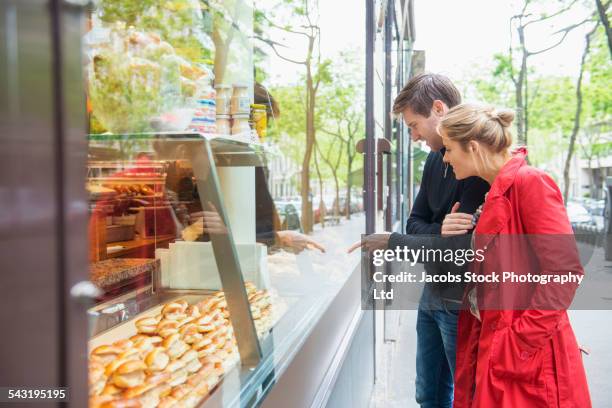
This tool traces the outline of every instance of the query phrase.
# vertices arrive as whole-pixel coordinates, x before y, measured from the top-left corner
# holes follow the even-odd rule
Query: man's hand
[[[446,237],[451,236],[463,235],[469,233],[467,232],[475,227],[472,222],[473,216],[469,214],[457,212],[460,203],[456,202],[453,206],[450,214],[447,214],[442,224],[441,235]]]
[[[285,231],[277,231],[276,234],[278,240],[278,244],[283,248],[288,249],[297,254],[301,252],[306,249],[317,249],[323,253],[325,253],[325,248],[320,244],[311,238],[303,234],[296,231],[291,231],[287,230]]]
[[[379,249],[388,249],[388,243],[391,233],[387,232],[382,233],[378,233],[372,234],[362,239],[351,246],[347,251],[349,253],[353,252],[357,248],[363,247],[370,252]]]

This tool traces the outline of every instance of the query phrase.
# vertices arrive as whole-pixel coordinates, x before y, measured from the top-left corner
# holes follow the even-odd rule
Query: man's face
[[[435,101],[431,111],[429,117],[425,117],[419,114],[413,112],[410,108],[406,108],[402,113],[405,123],[409,127],[411,135],[413,141],[423,141],[434,151],[439,151],[443,146],[442,139],[437,130],[437,127],[442,117],[446,111],[446,106],[439,101]]]

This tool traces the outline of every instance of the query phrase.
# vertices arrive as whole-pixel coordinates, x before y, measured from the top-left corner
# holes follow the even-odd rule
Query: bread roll
[[[210,336],[203,336],[203,338],[197,342],[193,344],[193,348],[196,350],[200,350],[212,343],[212,337]]]
[[[193,323],[189,323],[178,330],[184,342],[188,344],[192,344],[196,342],[201,335],[199,335],[198,326]]]
[[[136,397],[149,391],[154,389],[159,385],[168,381],[171,377],[170,373],[159,373],[154,375],[147,378],[144,384],[131,388],[125,391],[123,395],[128,398]]]
[[[183,398],[190,393],[193,389],[192,385],[187,384],[183,384],[177,386],[173,388],[171,395],[173,398],[177,399],[181,399]]]
[[[195,318],[199,318],[201,315],[201,313],[198,307],[194,305],[190,305],[186,310],[185,313],[186,313],[188,317]]]
[[[167,397],[162,398],[159,403],[158,408],[171,408],[178,407],[177,403],[178,403],[177,399],[174,398],[170,396],[165,396]]]
[[[152,334],[156,333],[157,329],[157,325],[161,319],[158,315],[154,317],[146,317],[136,320],[135,324],[138,332],[144,334]]]
[[[180,359],[186,363],[187,363],[198,358],[198,354],[196,350],[190,349],[182,355]]]
[[[186,369],[182,368],[182,369],[176,371],[171,374],[171,377],[168,383],[170,386],[174,387],[183,383],[187,381],[188,373]]]
[[[185,367],[186,364],[185,361],[179,360],[181,359],[171,360],[170,362],[167,366],[165,370],[166,370],[166,372],[172,373],[181,369]]]
[[[198,356],[201,358],[208,356],[215,352],[217,348],[216,347],[214,343],[211,343],[198,351]]]
[[[186,317],[185,311],[187,307],[183,304],[178,302],[173,302],[165,305],[162,309],[162,314],[165,319],[174,320],[180,320]]]
[[[91,353],[91,355],[96,357],[100,363],[105,365],[109,363],[117,357],[122,351],[122,349],[115,346],[103,345],[94,349]]]
[[[115,397],[110,395],[99,395],[95,396],[91,396],[89,399],[89,408],[99,408],[105,403],[114,399],[115,399]]]
[[[120,339],[122,340],[115,341],[112,345],[120,348],[125,351],[126,350],[130,349],[133,345],[133,343],[131,340],[127,339]]]
[[[145,363],[150,371],[160,371],[165,369],[170,361],[170,357],[168,355],[162,347],[158,347],[150,351],[145,358]]]
[[[180,339],[180,333],[175,333],[164,340],[162,344],[170,358],[177,358],[181,356],[185,352],[189,349],[188,345]]]
[[[117,395],[123,391],[121,388],[119,388],[112,384],[107,383],[102,392],[101,395],[106,396],[113,396]]]
[[[103,403],[99,408],[142,408],[142,404],[136,399],[120,398],[122,399],[116,399]]]
[[[198,353],[196,351],[196,358],[188,362],[185,368],[189,373],[194,373],[198,371],[203,365],[202,364],[197,357],[198,357]]]
[[[122,388],[128,388],[135,387],[144,383],[146,365],[140,361],[128,361],[118,367],[114,373],[112,379],[113,384]]]
[[[157,326],[157,333],[164,339],[169,337],[174,334],[178,333],[178,328],[179,326],[177,321],[173,320],[161,320]]]

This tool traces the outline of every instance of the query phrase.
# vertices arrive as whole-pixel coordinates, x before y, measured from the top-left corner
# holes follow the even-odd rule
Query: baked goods
[[[98,287],[104,290],[110,289],[128,280],[133,279],[138,276],[150,274],[152,276],[160,267],[160,261],[155,259],[125,258],[112,258],[97,262],[91,263],[89,268],[90,276],[90,280]]]
[[[131,360],[133,361],[128,361],[120,365],[113,374],[112,379],[113,384],[118,387],[123,388],[135,387],[144,383],[146,375],[145,374],[146,365],[142,362],[137,360]]]
[[[185,407],[196,406],[218,383],[225,370],[240,361],[233,329],[229,320],[229,313],[223,292],[219,292],[192,306],[183,300],[173,301],[162,306],[160,314],[136,319],[133,324],[138,334],[116,341],[111,345],[98,346],[91,351],[89,369],[90,407],[175,407]],[[257,310],[255,324],[259,335],[269,329],[271,309],[267,292],[258,290],[254,285],[247,283],[247,292],[252,310]]]
[[[93,350],[91,353],[91,357],[103,364],[107,364],[116,358],[116,356],[122,352],[122,349],[118,347],[109,345],[102,345]]]
[[[157,333],[164,339],[178,333],[179,323],[174,320],[162,320],[157,326]]]
[[[156,333],[158,324],[160,320],[158,316],[154,317],[146,317],[136,320],[135,324],[137,329],[139,333],[144,334],[151,334]]]
[[[152,372],[164,370],[167,366],[170,360],[169,356],[162,347],[157,347],[148,353],[144,361],[147,366],[148,370]]]

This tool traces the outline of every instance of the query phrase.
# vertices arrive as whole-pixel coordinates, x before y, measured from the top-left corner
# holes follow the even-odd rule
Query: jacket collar
[[[512,153],[512,157],[500,170],[491,187],[487,198],[493,198],[504,195],[513,183],[520,168],[526,163],[527,149],[524,147],[519,147]]]

